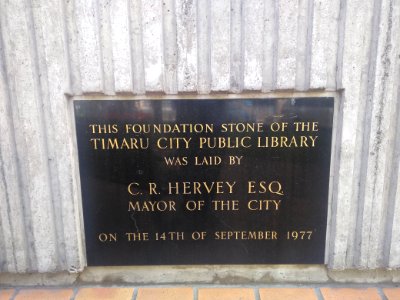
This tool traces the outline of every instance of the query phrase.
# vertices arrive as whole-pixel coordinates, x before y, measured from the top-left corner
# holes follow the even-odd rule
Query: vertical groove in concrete
[[[264,0],[250,0],[248,1],[243,1],[243,9],[242,25],[244,34],[243,41],[243,54],[242,52],[243,60],[243,88],[246,90],[261,90],[262,86],[262,79],[263,43],[264,15],[263,17],[264,9]]]
[[[211,42],[210,44],[211,48],[211,79],[212,77],[211,88],[214,91],[228,91],[230,87],[230,10],[230,0],[211,1]]]
[[[343,89],[343,57],[345,34],[346,22],[347,0],[336,0],[340,3],[339,8],[337,23],[337,42],[336,65],[335,64],[336,73],[334,74],[335,82],[335,89],[339,90]]]
[[[133,93],[138,94],[145,94],[145,81],[144,64],[143,41],[142,16],[142,11],[141,0],[135,0],[133,1],[128,1],[128,12],[129,24],[130,46],[130,50],[132,77],[132,83]]]
[[[113,55],[114,40],[112,38],[112,34],[115,34],[111,30],[110,10],[111,2],[107,0],[98,0],[94,5],[93,9],[98,20],[97,24],[98,28],[99,44],[100,61],[100,65],[102,84],[103,93],[107,95],[114,95],[115,93],[114,75],[116,70],[114,70]],[[122,16],[119,17],[122,19]]]
[[[162,0],[162,15],[163,47],[164,59],[163,63],[164,67],[164,74],[163,78],[164,86],[164,92],[167,94],[175,94],[178,92],[177,73],[178,62],[177,35],[177,24],[175,8],[175,0]]]
[[[115,92],[133,92],[132,81],[131,58],[130,37],[129,32],[130,28],[129,15],[129,9],[128,0],[115,0],[110,2],[110,12],[109,12],[111,28],[111,41],[113,66],[114,70],[113,79]]]
[[[332,46],[336,49],[335,41],[331,42],[329,41],[337,38],[337,34],[331,31],[328,24],[338,24],[329,18],[329,9],[332,9],[338,1],[330,1],[328,2],[316,1],[313,6],[313,16],[311,49],[312,53],[310,55],[311,59],[310,66],[310,88],[316,89],[321,88],[328,87],[328,72],[330,65],[327,55],[326,55]],[[334,86],[331,90],[335,90]]]
[[[311,57],[312,34],[313,22],[313,0],[299,0],[299,11],[297,19],[297,44],[296,67],[296,71],[295,86],[296,90],[303,91],[308,90],[310,86],[310,79]]]
[[[308,53],[311,59],[310,82],[310,89],[319,89],[336,90],[337,57],[339,42],[339,26],[340,22],[338,22],[340,10],[340,0],[333,1],[314,1],[313,14],[312,37],[312,46]]]
[[[241,0],[231,0],[230,7],[231,14],[230,17],[230,83],[230,91],[234,93],[240,93],[243,89],[243,70],[244,72],[243,64],[244,60],[243,45],[244,34],[243,29],[243,5]]]
[[[295,88],[296,68],[297,44],[298,25],[297,22],[299,10],[299,1],[295,0],[278,0],[279,10],[278,40],[277,55],[277,83],[276,90],[287,90]]]
[[[199,94],[206,94],[210,93],[211,89],[211,23],[211,13],[210,9],[211,5],[211,0],[198,0],[196,9],[197,9],[197,75],[197,90]]]
[[[100,42],[99,31],[98,4],[98,0],[75,0],[75,4],[74,11],[76,15],[74,19],[77,23],[77,40],[79,56],[79,60],[81,83],[82,92],[86,93],[103,91],[103,81],[102,64]]]
[[[162,82],[163,78],[163,36],[161,20],[162,20],[162,3],[158,0],[142,0],[141,5],[142,9],[143,39],[143,43],[145,46],[143,47],[145,79],[145,87],[146,91],[163,91],[163,86]]]
[[[263,15],[264,24],[263,27],[263,35],[262,40],[263,44],[262,49],[263,53],[262,60],[262,92],[268,92],[272,91],[276,89],[277,81],[277,51],[278,43],[279,35],[278,37],[279,25],[279,18],[278,1],[274,0],[264,0]]]
[[[197,92],[198,65],[197,60],[199,56],[197,55],[198,48],[197,44],[198,42],[197,17],[197,5],[196,1],[190,0],[176,0],[177,47],[177,78],[178,90],[182,92]],[[203,30],[207,30],[206,26]],[[203,8],[207,10],[207,7]]]
[[[79,51],[77,38],[77,34],[78,30],[75,18],[76,14],[75,9],[75,0],[69,1],[61,1],[61,8],[63,12],[64,28],[64,35],[66,56],[66,60],[68,71],[67,85],[65,93],[71,94],[78,95],[82,94],[81,79],[79,60]]]

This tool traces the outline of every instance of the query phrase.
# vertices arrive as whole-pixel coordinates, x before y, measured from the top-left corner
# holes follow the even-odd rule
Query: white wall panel
[[[92,0],[50,1],[28,0],[0,0],[0,270],[6,272],[49,272],[65,270],[82,270],[85,260],[80,207],[79,180],[76,176],[77,162],[69,95],[77,96],[156,93],[177,94],[184,92],[206,94],[214,92],[237,93],[247,90],[263,92],[296,91],[338,91],[337,135],[333,181],[327,264],[332,269],[371,269],[400,266],[400,174],[399,96],[400,84],[400,0],[331,0],[281,0],[277,1],[265,0],[134,0],[96,1]]]

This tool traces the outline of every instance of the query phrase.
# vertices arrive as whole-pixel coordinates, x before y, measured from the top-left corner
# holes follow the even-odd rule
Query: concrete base
[[[81,273],[69,273],[65,272],[40,274],[36,273],[28,274],[18,274],[4,273],[0,274],[0,286],[62,286],[66,285],[115,284],[161,285],[168,284],[206,284],[229,285],[254,284],[292,284],[359,283],[400,283],[400,270],[377,269],[373,270],[329,270],[324,266],[307,265],[301,266],[296,265],[256,266],[224,266],[214,265],[212,266],[180,266],[112,267],[88,267]]]

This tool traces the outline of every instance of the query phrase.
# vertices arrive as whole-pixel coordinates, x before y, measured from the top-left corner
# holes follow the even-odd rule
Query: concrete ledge
[[[0,273],[0,286],[53,286],[99,284],[130,284],[149,285],[154,284],[158,285],[173,284],[208,284],[229,285],[252,284],[313,284],[336,283],[366,283],[370,284],[383,283],[400,283],[400,270],[377,269],[373,270],[347,270],[343,271],[329,270],[324,266],[306,265],[302,266],[288,265],[262,266],[246,266],[242,265],[228,266],[212,265],[214,266],[151,266],[129,267],[88,267],[81,273],[44,273],[20,274]]]

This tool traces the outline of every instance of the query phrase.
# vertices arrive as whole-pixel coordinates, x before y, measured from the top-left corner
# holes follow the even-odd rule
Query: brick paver
[[[175,299],[184,300],[193,300],[193,288],[139,288],[136,300],[177,300]]]
[[[292,299],[301,300],[318,300],[316,295],[314,289],[310,288],[263,288],[259,289],[260,299],[263,300],[294,300]]]
[[[198,300],[255,300],[254,290],[247,288],[202,288],[198,290]]]
[[[15,298],[15,300],[53,300],[55,299],[60,300],[70,300],[73,295],[73,289],[24,289],[20,291],[19,291]]]
[[[9,300],[14,293],[14,289],[3,289],[5,290],[0,290],[0,300]]]
[[[321,292],[325,300],[339,300],[337,299],[344,300],[382,300],[378,293],[377,289],[373,288],[320,288]]]
[[[323,287],[319,288],[323,298],[318,298],[319,292],[313,286],[305,287],[272,287],[267,288],[233,287],[199,287],[197,293],[197,300],[293,300],[361,300],[400,300],[400,287],[392,287],[382,288],[380,293],[376,287],[356,288],[344,286],[342,287]],[[0,289],[0,300],[65,300],[132,300],[134,297],[134,291],[137,290],[136,300],[195,300],[195,291],[193,287],[82,287],[75,287],[76,294],[75,296],[73,287],[65,288],[6,288]]]
[[[103,300],[131,300],[134,292],[134,288],[108,288],[95,287],[91,288],[80,288],[74,300],[98,300],[96,299]]]
[[[400,298],[400,288],[384,288],[383,291],[388,300],[399,300]]]

